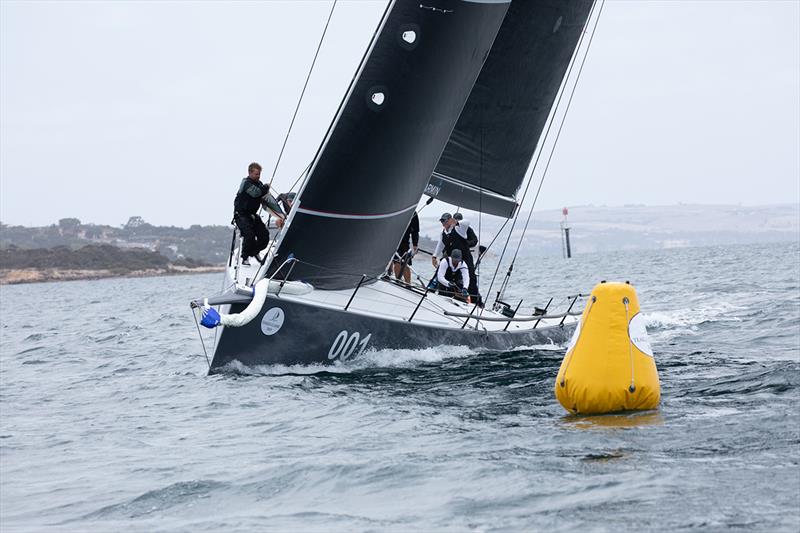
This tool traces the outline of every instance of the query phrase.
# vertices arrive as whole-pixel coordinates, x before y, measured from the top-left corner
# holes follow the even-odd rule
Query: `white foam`
[[[523,345],[515,347],[505,351],[509,352],[526,351],[564,351],[566,347],[567,343],[560,344],[556,344],[551,341],[551,342],[547,344],[531,345]]]
[[[694,308],[679,309],[666,312],[643,313],[646,327],[658,329],[668,329],[677,327],[692,328],[702,323],[707,322],[733,321],[738,322],[742,320],[740,317],[729,315],[747,308],[736,306],[723,302],[715,304],[707,305]]]
[[[410,367],[418,364],[442,362],[449,359],[462,358],[488,352],[496,352],[496,350],[470,348],[466,346],[454,345],[444,345],[435,347],[419,349],[388,349],[367,351],[352,360],[338,364],[344,367],[355,368],[380,367]],[[552,343],[545,344],[518,346],[505,351],[509,352],[537,350],[542,351],[563,351],[565,346]]]
[[[435,347],[419,349],[394,349],[368,350],[354,359],[336,365],[354,369],[372,367],[408,367],[423,363],[433,363],[455,358],[462,358],[479,353],[479,351],[465,346],[450,346],[445,345]]]
[[[480,353],[465,346],[439,346],[435,347],[414,350],[410,349],[396,349],[368,350],[359,356],[345,362],[337,361],[330,365],[318,364],[300,365],[269,364],[248,366],[235,360],[225,365],[223,370],[245,375],[310,375],[320,373],[338,373],[345,374],[360,369],[374,367],[412,367],[422,363],[434,363],[454,358],[461,358]]]
[[[276,364],[269,364],[248,366],[236,360],[234,360],[224,366],[222,370],[245,375],[309,375],[326,372],[329,373],[348,373],[353,370],[341,365],[332,365],[314,364],[306,365],[296,364],[292,365]]]
[[[741,322],[742,318],[735,315],[740,311],[747,308],[724,302],[708,302],[701,306],[685,308],[662,312],[643,313],[642,315],[645,321],[645,325],[651,337],[651,341],[656,345],[668,342],[677,337],[697,335],[701,324],[709,322]]]

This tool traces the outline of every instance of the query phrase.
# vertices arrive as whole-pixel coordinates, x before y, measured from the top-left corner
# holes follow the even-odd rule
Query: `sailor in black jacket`
[[[258,214],[259,208],[268,197],[269,186],[260,181],[260,177],[262,168],[259,164],[254,162],[248,166],[248,176],[242,180],[234,201],[234,220],[243,238],[243,242],[241,251],[242,263],[249,265],[248,258],[254,256],[258,259],[257,254],[268,246],[269,232]]]

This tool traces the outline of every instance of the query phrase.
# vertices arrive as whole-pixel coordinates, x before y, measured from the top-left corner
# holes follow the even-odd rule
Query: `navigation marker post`
[[[563,219],[561,223],[562,243],[562,250],[564,258],[571,258],[570,234],[569,236],[570,229],[567,218],[568,214],[568,209],[569,208],[565,207],[562,209]]]

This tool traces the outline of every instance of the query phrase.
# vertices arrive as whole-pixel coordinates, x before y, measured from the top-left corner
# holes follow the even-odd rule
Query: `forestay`
[[[363,274],[376,277],[383,272],[408,224],[481,69],[508,8],[508,1],[398,0],[390,5],[344,101],[318,153],[278,243],[269,275],[292,253],[299,260],[293,267],[291,279],[307,281],[319,289],[341,289],[355,286]]]
[[[494,44],[425,192],[429,195],[450,204],[508,218],[513,216],[517,206],[515,196],[523,180],[576,46],[588,20],[592,0],[527,0],[512,2]]]

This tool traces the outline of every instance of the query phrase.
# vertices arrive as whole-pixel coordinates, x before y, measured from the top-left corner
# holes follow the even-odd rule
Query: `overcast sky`
[[[121,224],[136,214],[157,225],[228,224],[234,194],[250,160],[260,161],[270,175],[331,6],[331,1],[197,2],[44,2],[0,1],[0,220],[7,224],[44,225],[72,215],[86,222]],[[537,207],[674,203],[764,204],[800,202],[800,2],[794,0],[724,1],[686,1],[608,0]],[[278,190],[286,190],[315,153],[384,9],[383,1],[339,1],[275,182]]]

